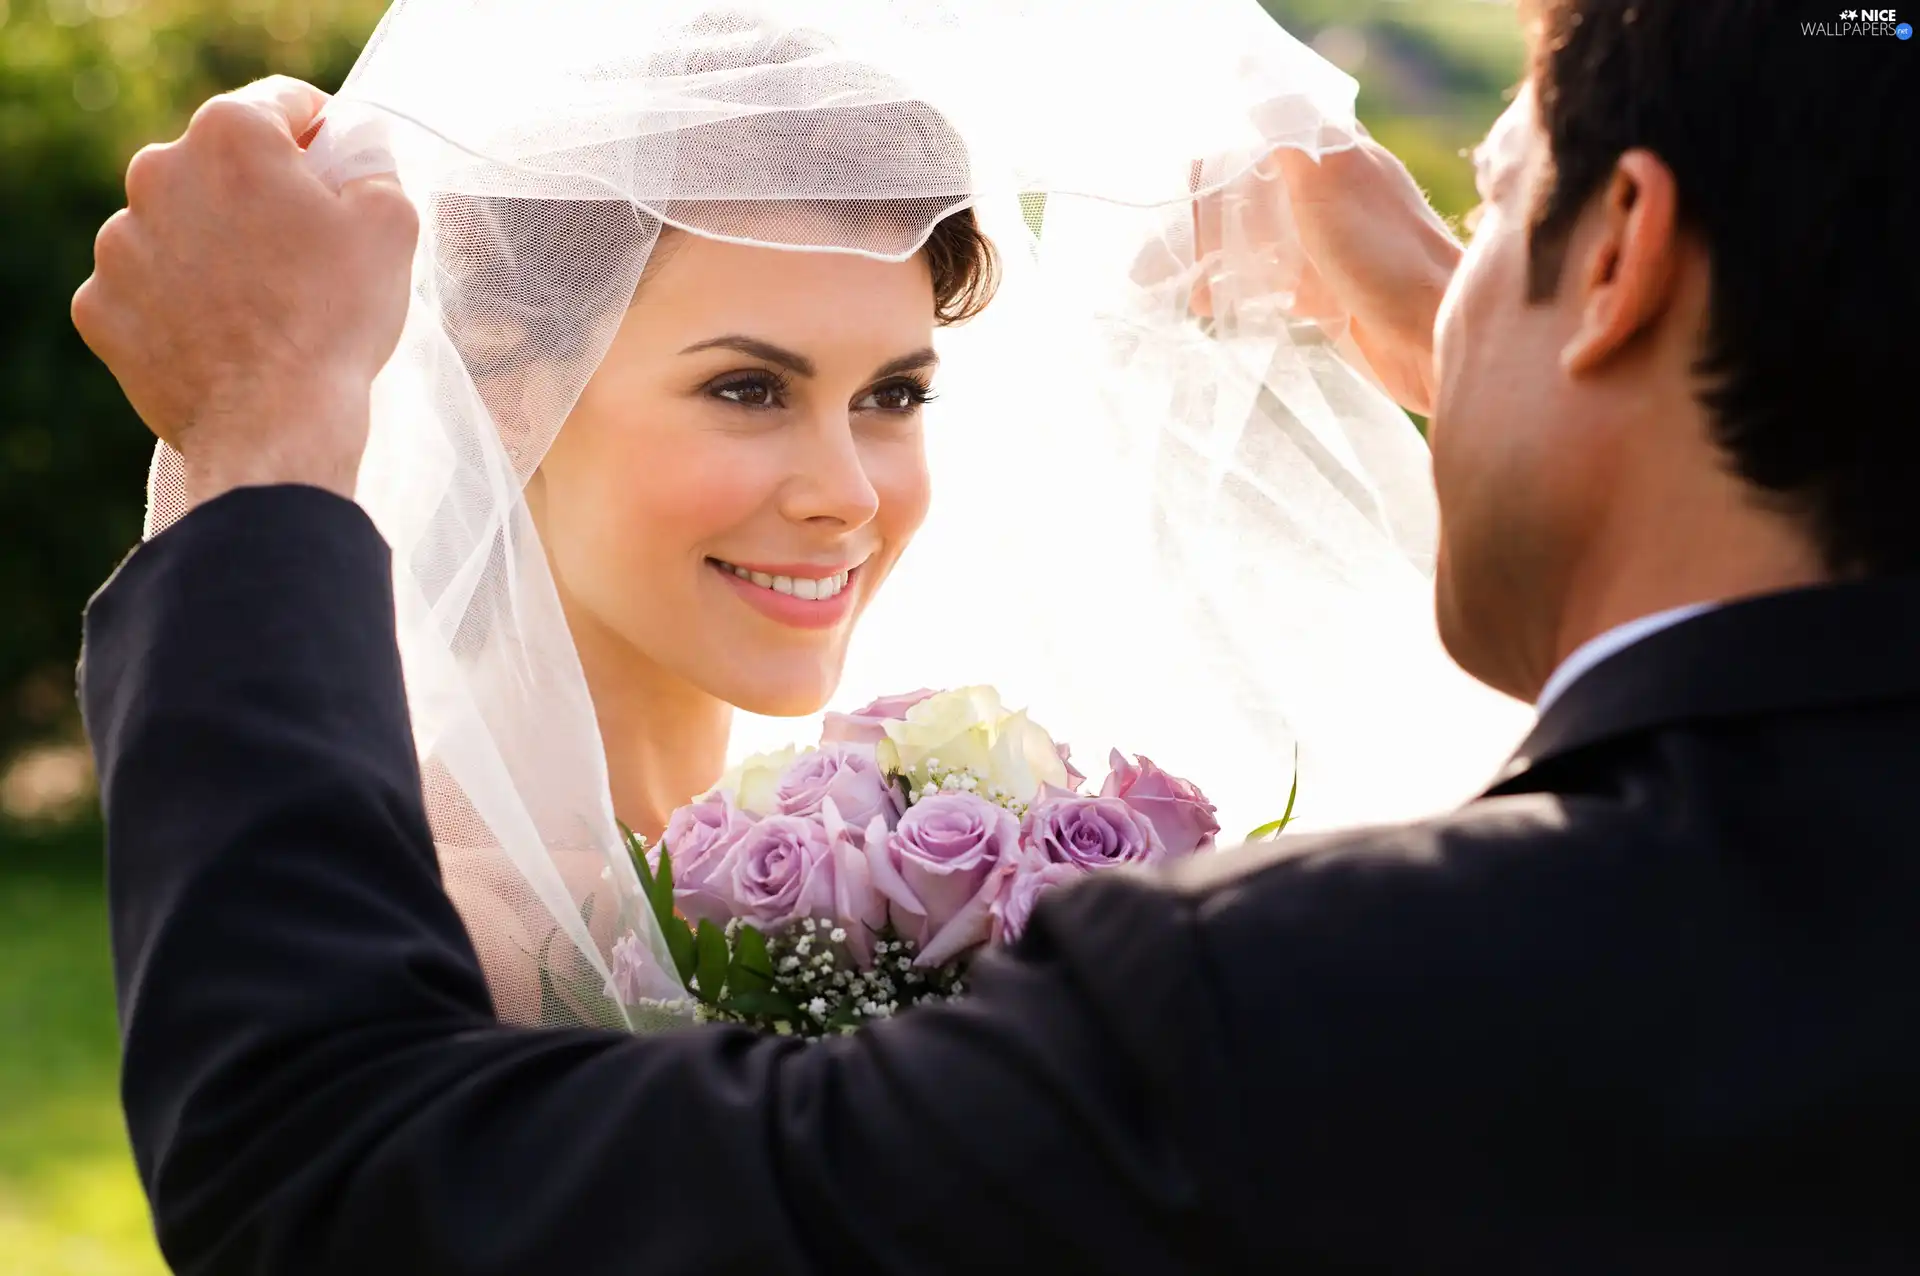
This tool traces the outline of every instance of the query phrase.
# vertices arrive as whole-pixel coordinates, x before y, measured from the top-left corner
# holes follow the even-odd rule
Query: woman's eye
[[[781,407],[784,387],[778,379],[767,375],[754,375],[727,378],[714,383],[709,392],[717,398],[745,407],[760,409]]]
[[[917,409],[933,399],[933,395],[928,387],[915,381],[907,380],[886,384],[875,388],[857,403],[856,408],[894,412],[909,412]]]

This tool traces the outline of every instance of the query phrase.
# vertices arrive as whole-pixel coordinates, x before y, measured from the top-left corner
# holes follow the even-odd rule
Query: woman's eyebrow
[[[718,348],[731,349],[785,368],[800,376],[811,378],[817,373],[813,362],[805,356],[768,342],[741,334],[728,334],[692,344],[679,353],[687,355]]]
[[[873,375],[872,379],[876,381],[904,373],[923,370],[937,366],[939,359],[937,354],[930,346],[892,360],[881,366]]]

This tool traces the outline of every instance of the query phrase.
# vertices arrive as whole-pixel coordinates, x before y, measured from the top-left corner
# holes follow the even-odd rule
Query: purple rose
[[[711,920],[721,925],[735,915],[737,904],[723,866],[734,845],[754,826],[754,818],[738,810],[724,793],[716,791],[673,812],[661,842],[670,853],[673,868],[675,904],[682,916],[694,921]],[[653,856],[656,870],[659,856]]]
[[[1134,765],[1115,749],[1110,756],[1111,771],[1101,791],[1101,796],[1118,798],[1152,822],[1171,859],[1213,848],[1215,834],[1220,830],[1214,807],[1195,785],[1161,770],[1142,754]]]
[[[989,908],[1005,877],[1018,866],[1020,828],[1008,811],[968,792],[949,792],[935,795],[909,808],[892,834],[880,844],[869,843],[869,862],[875,887],[889,899],[894,927],[918,946],[917,965],[928,967],[946,964],[987,939],[991,923]]]
[[[629,931],[613,944],[606,995],[626,1005],[636,1005],[646,999],[668,1000],[685,994],[677,979],[668,974],[648,948],[633,932]]]
[[[1151,820],[1118,798],[1085,796],[1048,786],[1026,815],[1021,828],[1022,847],[1047,862],[1067,865],[1082,870],[1097,870],[1125,864],[1149,864],[1168,858],[1168,853]]]
[[[821,744],[836,743],[876,744],[885,737],[884,724],[889,721],[902,720],[911,707],[939,693],[926,689],[900,695],[884,696],[851,713],[829,713],[824,716]]]
[[[1085,876],[1085,871],[1068,864],[1050,862],[1030,853],[1004,881],[1001,891],[990,906],[992,943],[1011,944],[1025,932],[1033,909],[1041,896],[1055,887],[1071,883]]]
[[[734,846],[723,868],[736,905],[736,917],[770,935],[804,918],[829,916],[833,907],[833,862],[825,832],[815,820],[775,814],[756,822]]]
[[[833,870],[833,917],[837,925],[846,931],[846,945],[861,969],[871,968],[875,936],[885,927],[889,916],[889,901],[873,884],[869,856],[883,853],[890,830],[885,816],[876,815],[863,830],[842,820],[833,799],[825,800],[822,813],[823,830],[827,838]]]
[[[872,746],[831,742],[798,758],[781,777],[775,791],[776,810],[783,815],[818,817],[826,800],[832,800],[844,822],[863,831],[875,816],[884,816],[890,828],[897,821],[905,805],[898,786],[887,777],[876,762]]]

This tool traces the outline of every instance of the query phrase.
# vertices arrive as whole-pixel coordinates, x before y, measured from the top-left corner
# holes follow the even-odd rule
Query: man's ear
[[[1580,324],[1561,352],[1561,364],[1570,375],[1581,376],[1600,367],[1662,316],[1674,291],[1680,256],[1676,182],[1670,169],[1653,153],[1635,149],[1622,155],[1600,199],[1588,214],[1584,233],[1577,232],[1565,267],[1566,285],[1576,289],[1581,312]]]

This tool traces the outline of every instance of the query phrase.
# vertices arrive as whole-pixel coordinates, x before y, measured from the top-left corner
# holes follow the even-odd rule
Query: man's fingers
[[[341,188],[340,197],[350,216],[381,232],[391,246],[410,255],[418,235],[419,225],[418,211],[392,172],[375,172],[349,180]]]
[[[138,295],[139,281],[151,271],[155,252],[136,216],[124,208],[109,218],[95,237],[94,271],[77,289],[70,303],[70,316],[76,331],[90,350],[118,374],[117,361],[131,343],[141,341],[140,319],[129,297]]]
[[[221,97],[255,108],[291,141],[300,138],[309,132],[329,100],[329,95],[315,86],[285,75],[274,75],[252,83]]]
[[[153,144],[144,147],[134,155],[126,170],[125,185],[129,209],[141,207],[163,190],[167,181],[166,173],[172,163],[173,147],[169,144]]]
[[[122,309],[115,304],[111,292],[111,285],[95,274],[82,283],[70,303],[70,315],[76,331],[90,351],[111,369],[127,343],[127,319]]]

